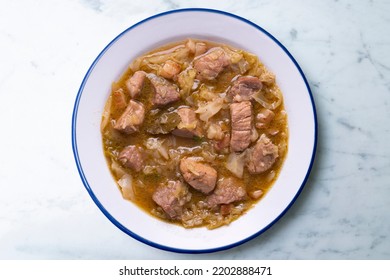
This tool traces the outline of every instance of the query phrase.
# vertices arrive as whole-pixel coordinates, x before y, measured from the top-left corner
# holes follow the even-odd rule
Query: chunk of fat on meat
[[[231,124],[231,131],[230,148],[232,152],[239,152],[244,150],[250,145],[251,141],[253,117],[252,110],[252,105],[250,101],[242,101],[244,102],[234,103],[230,104]]]
[[[250,149],[247,154],[247,161],[246,165],[248,170],[251,174],[259,174],[264,172],[270,169],[273,165],[278,157],[278,146],[273,144],[271,140],[264,134],[262,134],[257,142],[255,146]]]
[[[119,153],[118,158],[119,162],[124,166],[133,170],[137,172],[141,171],[144,165],[144,150],[140,147],[134,145],[130,145],[128,146],[127,146]]]
[[[109,97],[104,107],[102,115],[102,119],[100,128],[102,133],[110,121],[111,110],[112,106],[112,96],[109,96]]]
[[[165,184],[162,184],[158,186],[154,193],[153,192],[152,198],[155,203],[160,206],[169,218],[175,220],[180,220],[183,213],[183,207],[186,203],[190,201],[191,197],[191,194],[188,189],[186,185],[179,181],[169,181]]]
[[[153,87],[155,92],[152,101],[153,105],[157,107],[164,107],[164,106],[177,101],[181,98],[180,97],[179,91],[177,86],[169,82],[165,79],[154,74],[148,74],[147,76],[149,79]]]
[[[179,167],[185,181],[195,189],[203,193],[208,194],[214,190],[217,179],[217,171],[213,168],[207,164],[201,163],[194,158],[189,157],[181,159]]]
[[[159,70],[157,74],[165,78],[170,79],[175,79],[177,76],[181,71],[181,65],[178,63],[172,60],[167,60]]]
[[[227,96],[235,102],[238,102],[252,100],[252,96],[260,90],[262,89],[262,84],[259,78],[251,76],[241,76],[236,79],[233,83],[232,87],[228,90]]]
[[[206,202],[211,208],[221,204],[228,204],[239,201],[243,200],[247,197],[246,190],[244,184],[240,181],[232,177],[228,177],[230,178],[225,178],[219,181],[213,193],[206,198]]]
[[[121,116],[119,117],[114,126],[114,129],[126,134],[131,134],[136,132],[139,131],[139,128],[142,124],[144,120],[145,114],[145,109],[143,104],[139,102],[132,100],[131,99],[127,107]]]
[[[220,47],[216,47],[210,49],[204,54],[196,58],[193,62],[193,66],[197,71],[197,79],[203,81],[207,81],[215,79],[225,68],[231,64],[229,57],[224,50]]]
[[[135,98],[138,97],[141,92],[144,85],[146,74],[144,71],[136,71],[133,75],[133,76],[128,79],[125,83],[131,97],[131,98]]]
[[[177,136],[189,138],[197,137],[201,137],[202,135],[202,130],[198,119],[197,118],[194,110],[190,108],[184,107],[177,109],[178,116],[179,115],[181,120],[176,129],[172,131],[172,135],[173,134]]]

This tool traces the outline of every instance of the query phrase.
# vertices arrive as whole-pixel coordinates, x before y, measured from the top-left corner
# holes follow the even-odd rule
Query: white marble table
[[[124,1],[93,0],[49,1],[18,1],[2,0],[0,12],[0,122],[1,126],[0,149],[0,259],[268,259],[390,259],[390,17],[390,1],[280,1],[180,1],[176,0],[156,1],[148,0]],[[80,84],[90,64],[108,42],[123,30],[140,20],[163,11],[187,7],[204,7],[225,10],[249,19],[269,31],[287,47],[300,64],[308,79],[317,105],[319,124],[319,141],[317,157],[311,177],[299,199],[283,218],[263,235],[241,246],[227,251],[204,255],[182,255],[158,250],[136,241],[119,230],[104,217],[88,195],[78,175],[71,147],[71,120],[74,101]]]

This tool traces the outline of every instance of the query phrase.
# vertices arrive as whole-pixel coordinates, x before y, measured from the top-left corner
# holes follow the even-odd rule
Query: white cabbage
[[[146,145],[147,149],[154,150],[158,151],[158,152],[164,159],[168,160],[169,158],[168,152],[167,148],[163,145],[164,140],[161,140],[157,138],[149,138],[146,140],[145,147]]]
[[[126,199],[133,200],[135,199],[135,195],[132,182],[132,176],[128,174],[125,174],[119,179],[117,183],[121,188],[123,197]]]
[[[221,98],[217,98],[212,101],[203,103],[204,104],[199,105],[198,109],[195,112],[199,114],[199,118],[203,121],[208,122],[209,119],[216,114],[221,110],[224,103],[224,100]]]
[[[265,108],[272,110],[276,109],[281,103],[282,101],[282,96],[280,92],[278,91],[274,91],[273,93],[277,99],[278,100],[270,104],[270,101],[266,99],[262,92],[260,91],[259,91],[253,95],[252,96],[253,99]]]
[[[244,169],[246,152],[244,151],[243,153],[239,154],[237,154],[233,152],[228,156],[226,164],[226,168],[239,178],[242,178]]]

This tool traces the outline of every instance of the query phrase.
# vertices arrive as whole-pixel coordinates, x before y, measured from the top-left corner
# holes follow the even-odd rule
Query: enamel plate
[[[297,198],[307,179],[311,169],[316,149],[317,125],[315,108],[310,89],[303,73],[296,61],[283,45],[262,28],[247,20],[221,11],[201,9],[183,9],[160,14],[144,20],[127,29],[113,40],[97,57],[88,71],[82,83],[75,102],[72,123],[72,142],[75,159],[82,180],[92,199],[108,219],[120,229],[137,240],[158,248],[175,252],[194,253],[212,252],[227,249],[241,244],[259,235],[275,223],[289,208]],[[119,78],[132,60],[146,52],[168,43],[183,40],[189,37],[224,43],[256,54],[269,70],[275,74],[277,82],[284,96],[285,107],[288,115],[289,134],[288,153],[278,179],[265,197],[244,215],[229,225],[212,230],[204,228],[188,229],[161,221],[146,213],[131,202],[124,200],[111,175],[104,156],[100,130],[100,125],[103,108],[110,93],[111,83]]]

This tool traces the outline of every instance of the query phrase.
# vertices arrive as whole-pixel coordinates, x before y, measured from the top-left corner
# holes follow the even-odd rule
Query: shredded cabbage
[[[148,148],[146,149],[155,150],[165,159],[168,160],[169,158],[168,152],[167,148],[163,145],[164,140],[161,140],[157,138],[148,138],[146,141],[145,146]]]
[[[116,176],[121,177],[126,174],[126,171],[114,160],[112,160],[111,166],[111,170],[113,171]]]
[[[132,178],[129,174],[125,174],[118,180],[117,184],[121,187],[123,197],[126,199],[133,200],[135,199],[135,195],[132,183]]]
[[[223,48],[224,50],[228,55],[232,64],[235,64],[239,62],[243,57],[243,51],[241,50],[235,51],[229,48],[224,46]]]
[[[181,90],[181,95],[184,96],[188,95],[193,87],[196,74],[196,70],[191,68],[188,68],[180,73],[178,76],[178,83]]]
[[[256,55],[249,53],[245,52],[244,51],[243,56],[245,60],[248,64],[248,69],[249,69],[248,73],[246,73],[247,75],[254,76],[258,77],[263,71],[263,67],[261,67],[262,65]]]
[[[252,98],[261,105],[265,108],[272,110],[276,109],[282,102],[282,97],[281,93],[277,90],[272,92],[277,99],[275,102],[271,103],[269,102],[271,101],[267,100],[261,91],[259,91],[256,93],[252,95]]]
[[[129,67],[134,71],[142,69],[148,68],[152,70],[159,71],[160,67],[164,63],[168,60],[171,60],[180,64],[184,64],[184,65],[188,62],[190,53],[190,49],[183,45],[179,45],[170,49],[148,55],[142,56],[136,59]]]
[[[262,73],[259,78],[261,81],[261,82],[269,84],[275,83],[275,75],[273,73],[266,71]]]
[[[155,134],[167,134],[174,130],[180,122],[181,120],[180,116],[175,112],[163,112],[158,116],[154,116],[154,121],[150,122],[149,128],[148,126],[146,130],[148,133]]]
[[[202,84],[199,89],[199,93],[198,94],[201,99],[203,99],[207,101],[211,101],[218,97],[218,94],[213,92],[212,90],[213,89],[206,86],[207,85]]]
[[[212,101],[203,103],[204,104],[199,105],[198,109],[195,112],[199,114],[199,118],[203,121],[208,122],[210,118],[219,112],[222,108],[224,102],[223,98],[217,98]]]
[[[101,129],[102,133],[104,129],[107,125],[109,123],[110,115],[112,101],[112,97],[110,96],[104,107],[102,115]]]

